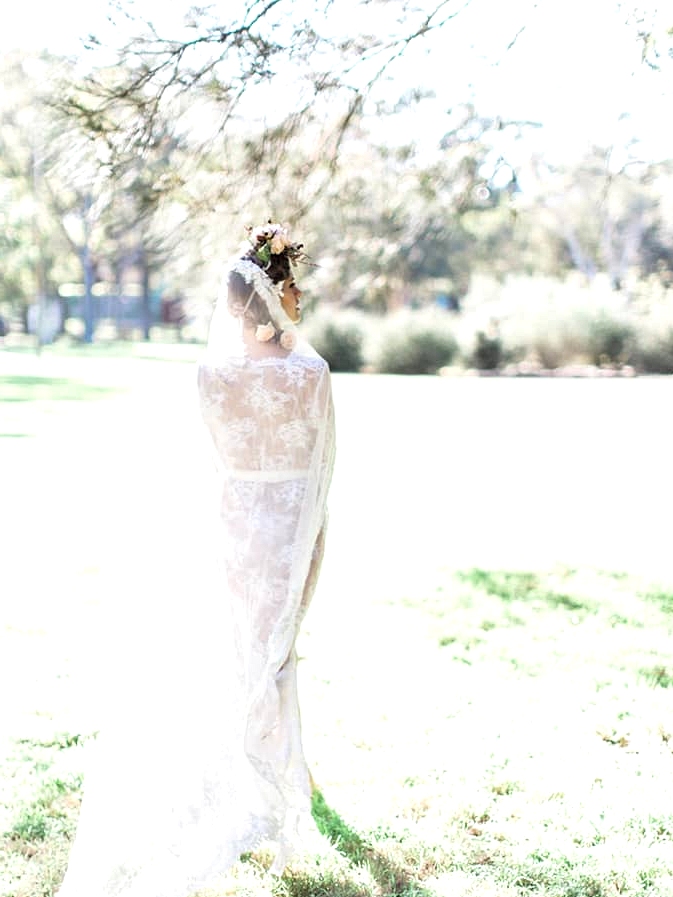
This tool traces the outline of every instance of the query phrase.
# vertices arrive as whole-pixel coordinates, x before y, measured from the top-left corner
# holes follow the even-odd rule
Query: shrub
[[[633,360],[636,367],[646,373],[673,374],[673,323],[659,327],[650,323],[640,329],[637,336],[637,340],[633,355]]]
[[[576,307],[563,308],[542,300],[538,305],[512,316],[503,322],[502,329],[503,338],[509,354],[516,360],[534,361],[546,369],[554,369],[570,363],[587,363],[589,359],[587,314],[584,310]]]
[[[599,366],[617,366],[631,362],[636,343],[636,327],[633,315],[624,304],[624,297],[569,282],[553,285],[540,282],[540,296],[530,292],[530,283],[517,298],[504,296],[499,310],[500,333],[506,358],[534,361],[547,370],[573,364],[591,364]],[[511,291],[513,284],[504,288],[504,292]]]
[[[328,363],[332,372],[358,372],[364,364],[363,348],[365,340],[366,323],[364,314],[346,311],[342,312],[317,314],[308,320],[303,329],[314,348]]]
[[[374,367],[378,372],[396,374],[434,374],[441,368],[452,363],[458,352],[458,344],[454,334],[452,322],[447,313],[434,311],[430,312],[401,312],[391,315],[381,322],[381,328],[377,348],[374,355]]]
[[[482,370],[496,370],[502,365],[505,355],[502,339],[497,335],[489,335],[479,330],[476,335],[476,344],[468,360],[472,367]]]
[[[633,325],[617,312],[603,308],[589,318],[587,322],[587,344],[588,354],[592,363],[596,365],[614,365],[623,364],[629,361],[632,355],[635,331]]]

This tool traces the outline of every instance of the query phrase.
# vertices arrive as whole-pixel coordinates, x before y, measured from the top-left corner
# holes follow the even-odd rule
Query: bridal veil
[[[160,626],[128,701],[99,737],[85,789],[79,826],[60,897],[184,897],[215,882],[242,854],[269,840],[277,845],[273,871],[280,872],[293,851],[310,841],[315,828],[310,813],[310,779],[302,748],[297,686],[295,642],[301,620],[311,599],[321,563],[326,521],[326,502],[334,458],[334,421],[329,370],[325,362],[299,337],[280,307],[277,287],[254,261],[238,258],[228,267],[266,306],[275,341],[263,330],[252,343],[240,314],[232,314],[226,282],[213,315],[208,346],[198,370],[198,396],[213,461],[213,488],[220,508],[214,542],[218,571],[207,604],[186,593],[181,613],[200,650],[181,653],[179,636],[163,644]]]

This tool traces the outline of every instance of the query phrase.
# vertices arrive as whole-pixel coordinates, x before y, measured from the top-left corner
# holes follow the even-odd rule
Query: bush
[[[505,359],[505,354],[502,339],[497,335],[491,335],[487,334],[482,331],[478,331],[476,335],[476,343],[471,354],[468,359],[471,366],[479,370],[497,370],[503,363]]]
[[[633,349],[635,331],[634,326],[618,313],[605,309],[601,309],[587,321],[587,346],[589,358],[594,365],[615,365],[624,364],[630,361]]]
[[[545,369],[554,369],[570,363],[585,363],[589,362],[587,314],[579,308],[562,308],[543,300],[528,309],[521,309],[502,322],[501,328],[503,341],[511,358],[517,361],[526,360],[539,365]]]
[[[402,374],[435,374],[441,368],[451,363],[458,353],[458,344],[453,332],[453,323],[446,312],[431,311],[433,312],[399,312],[381,321],[381,330],[377,348],[374,354],[374,369],[381,373]]]
[[[617,367],[628,364],[645,373],[673,374],[673,289],[656,291],[650,283],[638,284],[638,289],[616,293],[605,279],[598,278],[590,284],[574,276],[561,281],[540,277],[510,277],[503,283],[476,277],[474,287],[463,302],[463,310],[457,315],[439,309],[405,310],[382,317],[353,310],[320,312],[306,320],[302,330],[334,371],[357,371],[366,366],[381,373],[412,374],[433,374],[446,365],[461,363],[477,370],[496,371],[511,363],[526,362],[530,369],[556,369],[574,365]]]
[[[633,355],[634,365],[640,370],[646,373],[667,374],[673,374],[673,324],[659,328],[650,324],[645,326],[638,332],[637,343]]]
[[[507,359],[533,362],[548,370],[574,364],[590,364],[598,366],[620,366],[631,361],[636,343],[636,322],[634,314],[626,304],[626,297],[609,290],[600,282],[589,287],[569,280],[555,283],[539,278],[515,279],[504,285],[499,303],[491,302],[490,315],[499,321],[503,352]]]
[[[365,340],[366,321],[364,315],[359,312],[342,312],[317,314],[309,319],[303,329],[307,337],[316,350],[327,362],[332,372],[358,372],[364,364],[363,348]]]

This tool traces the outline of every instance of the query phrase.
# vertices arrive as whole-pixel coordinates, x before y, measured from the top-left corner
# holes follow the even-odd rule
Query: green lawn
[[[671,387],[666,379],[582,383],[336,376],[334,382],[340,453],[332,492],[329,546],[321,583],[300,642],[305,749],[318,787],[314,814],[335,848],[326,855],[297,859],[279,881],[268,875],[265,853],[246,858],[223,882],[218,894],[492,897],[629,897],[673,895],[673,582],[666,524],[658,512],[671,506],[666,409]],[[112,616],[118,624],[131,612],[139,628],[198,590],[207,466],[201,463],[191,365],[172,363],[166,346],[157,358],[43,352],[43,358],[0,352],[0,388],[21,399],[0,404],[0,453],[4,477],[0,515],[2,566],[0,644],[3,708],[0,749],[0,897],[49,897],[61,878],[78,810],[83,754],[98,721],[97,651]]]

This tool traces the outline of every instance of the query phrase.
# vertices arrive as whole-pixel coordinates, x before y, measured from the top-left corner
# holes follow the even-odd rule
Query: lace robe
[[[220,615],[207,611],[199,634],[199,602],[193,598],[197,651],[181,653],[179,638],[162,663],[157,653],[134,685],[132,707],[125,706],[121,721],[101,734],[91,775],[87,779],[79,827],[60,897],[183,897],[211,884],[244,853],[267,839],[279,845],[273,871],[280,872],[290,854],[312,835],[309,775],[302,750],[294,647],[300,622],[311,599],[322,559],[327,498],[334,458],[334,425],[329,370],[320,357],[293,353],[286,357],[202,363],[197,374],[202,414],[215,448],[221,516],[216,543],[220,569],[214,596]]]

